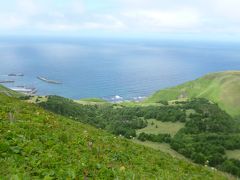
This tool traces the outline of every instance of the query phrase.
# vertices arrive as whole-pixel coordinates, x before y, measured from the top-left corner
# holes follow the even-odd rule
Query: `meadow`
[[[142,129],[137,130],[137,134],[139,134],[143,132],[147,133],[156,134],[162,133],[163,134],[169,134],[173,137],[179,130],[183,128],[185,124],[180,122],[174,122],[176,123],[170,122],[163,122],[158,120],[152,119],[151,119],[147,121],[148,123],[147,127],[146,127]]]

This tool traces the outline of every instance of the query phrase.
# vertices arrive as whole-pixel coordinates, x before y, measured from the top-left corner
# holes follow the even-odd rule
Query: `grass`
[[[148,134],[157,134],[161,133],[166,134],[171,134],[169,135],[174,136],[180,129],[184,127],[184,123],[178,122],[165,122],[159,121],[152,119],[150,120],[148,120],[148,126],[145,128],[138,130],[137,129],[137,134],[144,132]]]
[[[130,101],[128,102],[122,102],[117,104],[119,105],[129,107],[134,107],[138,106],[142,107],[146,106],[144,107],[149,106],[162,106],[162,104],[158,103],[153,103],[139,102],[134,102]]]
[[[145,128],[138,130],[137,129],[137,134],[144,132],[148,134],[158,134],[160,133],[169,134],[172,136],[174,136],[180,129],[184,127],[184,123],[178,122],[173,123],[171,122],[163,122],[152,119],[150,120],[148,120],[148,126]],[[177,158],[189,161],[189,160],[182,155],[172,149],[171,149],[170,145],[165,143],[161,143],[146,141],[143,142],[136,139],[134,139],[133,142],[158,150],[162,151],[162,152],[170,154],[173,157],[177,157]],[[157,129],[156,127],[157,125]]]
[[[171,148],[169,144],[164,143],[160,143],[147,141],[143,142],[136,139],[133,139],[132,142],[154,149],[165,153],[168,154],[174,158],[176,158],[186,161],[190,163],[193,162],[189,159],[188,159],[182,155],[172,149]],[[232,179],[237,179],[237,178],[231,175],[226,173],[221,173],[225,176],[230,180],[230,179],[234,180]],[[212,168],[210,167],[204,167],[210,170],[212,170]]]
[[[189,161],[190,163],[190,160],[186,158],[182,155],[172,149],[171,148],[169,144],[163,143],[152,142],[150,141],[145,141],[143,142],[136,139],[133,139],[135,140],[131,140],[135,143],[142,145],[158,150],[160,150],[160,151],[168,154],[175,158],[175,157],[181,159],[186,160],[184,161]]]
[[[83,99],[77,100],[74,101],[80,104],[87,105],[96,105],[101,104],[99,105],[104,104],[108,104],[109,102],[103,99],[99,98],[87,98]]]
[[[0,179],[207,179],[227,179],[227,176],[217,171],[213,171],[201,166],[196,165],[179,159],[162,152],[136,144],[128,140],[116,137],[104,131],[96,129],[88,125],[73,121],[46,111],[33,104],[31,104],[0,94]]]
[[[32,103],[36,103],[37,104],[38,103],[45,102],[49,99],[48,98],[47,96],[32,96],[32,98],[31,96],[29,100],[27,100],[27,102]]]
[[[240,150],[230,150],[232,151],[228,150],[227,149],[226,154],[228,158],[236,159],[240,160]]]
[[[95,102],[106,103],[107,101],[103,99],[99,98],[86,98],[84,99],[80,99],[80,101],[91,102]]]
[[[209,100],[219,104],[220,107],[231,115],[235,117],[240,115],[240,71],[224,71],[226,72],[213,73],[202,77],[196,80],[185,83],[181,85],[163,90],[158,91],[145,101],[147,103],[152,103],[157,102],[163,100],[167,101],[179,99],[194,98],[205,98]]]

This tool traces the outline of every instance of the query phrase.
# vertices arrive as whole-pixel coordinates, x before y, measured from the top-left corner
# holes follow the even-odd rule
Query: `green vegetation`
[[[72,100],[56,96],[49,96],[47,102],[43,102],[39,105],[45,108],[56,113],[60,114],[81,122],[90,124],[98,128],[106,129],[108,131],[116,135],[122,135],[127,138],[136,137],[136,129],[141,129],[147,126],[147,119],[156,119],[158,120],[175,122],[178,121],[184,122],[186,119],[186,113],[180,108],[176,106],[133,106],[113,105],[115,104],[89,105],[90,104],[85,105],[77,103]]]
[[[171,147],[175,150],[182,154],[186,157],[191,159],[195,162],[201,164],[209,165],[228,172],[238,176],[240,176],[240,168],[238,160],[232,160],[225,157],[226,150],[232,150],[240,148],[240,132],[236,122],[227,114],[223,111],[218,108],[216,104],[207,103],[207,101],[203,99],[197,99],[185,104],[185,108],[195,109],[196,113],[190,115],[190,120],[186,122],[185,127],[178,132],[171,141]]]
[[[190,101],[175,102],[174,105],[154,106],[128,106],[111,104],[103,105],[81,105],[71,100],[56,96],[50,96],[47,102],[40,103],[41,106],[47,109],[78,121],[90,124],[96,127],[104,129],[116,135],[122,135],[128,138],[136,137],[138,132],[142,131],[137,138],[142,141],[149,141],[163,143],[169,143],[174,150],[197,163],[217,168],[228,172],[238,176],[240,171],[238,165],[238,161],[236,160],[227,159],[225,155],[226,150],[240,149],[240,131],[237,122],[233,120],[233,118],[219,108],[217,104],[211,103],[207,100],[203,99],[194,99]],[[160,128],[154,122],[148,123],[149,119],[153,119],[164,122],[179,123],[185,124],[185,126],[179,130],[175,126],[173,129],[169,128],[171,134],[165,131],[157,131],[157,133],[147,133],[139,129],[147,129],[151,125],[156,129]]]
[[[48,98],[47,96],[25,96],[25,98],[20,98],[23,100],[25,100],[30,103],[37,103],[46,102]]]
[[[169,143],[171,142],[171,138],[170,134],[161,134],[163,133],[155,134],[147,134],[143,132],[138,135],[138,139],[141,141],[149,141],[154,142],[165,143]]]
[[[169,134],[173,137],[179,130],[183,128],[185,124],[180,122],[165,122],[159,121],[152,119],[150,120],[148,120],[148,126],[142,129],[137,130],[137,134],[139,134],[143,132],[149,134],[158,134],[160,133],[165,134]]]
[[[101,130],[98,130],[88,125],[80,123],[46,111],[33,104],[29,104],[13,98],[0,94],[0,169],[0,179],[154,179],[158,178],[165,179],[227,179],[225,176],[217,171],[208,170],[207,168],[195,165],[172,157],[164,153],[135,144],[123,138],[113,136]]]
[[[142,129],[137,130],[137,135],[142,134],[140,133],[153,134],[155,135],[160,134],[168,134],[172,137],[181,129],[183,128],[185,124],[180,122],[164,122],[151,119],[152,120],[148,120],[148,126]],[[171,148],[169,144],[165,143],[161,143],[157,142],[149,141],[146,139],[142,140],[138,140],[139,138],[139,136],[138,135],[138,139],[134,139],[133,142],[150,147],[154,149],[160,150],[163,152],[165,152],[173,156],[181,159],[188,160],[187,158],[186,158],[182,155]]]
[[[92,105],[105,104],[109,104],[109,102],[103,99],[97,98],[87,98],[83,99],[77,100],[74,101],[80,104],[87,105]]]
[[[129,108],[115,108],[115,105],[110,104],[96,105],[88,105],[90,104],[85,105],[77,103],[72,100],[56,96],[49,96],[47,102],[40,103],[41,106],[56,113],[60,114],[81,122],[90,124],[98,128],[105,129],[112,133],[116,135],[122,135],[128,138],[137,136],[135,129],[139,129],[144,127],[148,124],[143,119],[136,116],[135,113],[135,109]]]
[[[0,86],[0,92],[1,94],[5,94],[6,96],[13,97],[24,97],[24,95],[11,90],[1,85]]]
[[[216,103],[218,103],[219,107],[226,111],[233,116],[240,116],[240,71],[225,71],[227,72],[222,72],[210,74],[196,80],[171,88],[159,91],[145,101],[149,103],[156,102],[168,101],[173,100],[191,98],[205,98]]]
[[[84,99],[80,99],[80,101],[91,102],[103,103],[107,103],[107,101],[103,99],[97,98],[86,98]]]
[[[124,142],[130,144],[126,146],[134,146],[128,141],[123,139],[121,136],[131,139],[136,143],[145,145],[158,150],[160,149],[174,156],[188,159],[196,163],[215,168],[232,174],[236,176],[240,177],[240,161],[239,157],[240,141],[240,109],[240,96],[238,95],[240,88],[240,72],[236,71],[228,71],[230,72],[214,73],[176,87],[160,91],[155,94],[144,102],[139,103],[133,102],[126,102],[118,104],[113,104],[100,99],[84,99],[75,101],[57,96],[39,97],[32,97],[20,96],[4,88],[1,92],[6,95],[1,98],[17,102],[8,107],[4,107],[0,113],[5,114],[6,121],[10,127],[21,128],[18,123],[21,123],[25,117],[27,113],[22,117],[25,108],[19,108],[16,104],[22,105],[19,101],[10,97],[17,97],[28,102],[35,103],[49,111],[65,116],[65,118],[48,113],[33,105],[32,106],[38,110],[32,110],[28,109],[29,121],[36,120],[30,114],[39,111],[45,112],[45,116],[37,115],[45,123],[49,114],[63,124],[65,129],[68,124],[92,129],[87,124],[103,129],[117,136],[115,138],[100,130],[92,130],[98,132],[98,136],[105,136],[112,137],[114,142]],[[135,168],[131,167],[124,162],[130,160],[124,158],[127,153],[123,152],[124,156],[120,164],[113,167],[118,167],[110,177],[136,178]],[[5,152],[14,152],[19,155],[20,150],[24,149],[25,144],[16,148],[0,143],[0,150],[9,149]],[[67,144],[71,134],[60,128],[59,130],[68,135],[63,137],[54,131],[52,138],[56,136],[63,139],[66,146],[70,147],[73,144]],[[101,168],[94,169],[92,164],[89,168],[91,172],[86,175],[83,167],[83,176],[92,178],[97,177]],[[96,138],[94,133],[93,139],[88,140],[87,144],[92,148],[92,144],[95,144]],[[43,177],[49,175],[37,172],[37,176]],[[56,171],[52,176],[59,175],[64,172]],[[8,159],[4,150],[1,157]],[[131,173],[125,174],[127,167],[130,168]],[[13,173],[23,175],[23,170]],[[69,130],[77,131],[77,130],[70,126]],[[147,173],[154,172],[149,169]],[[45,148],[45,140],[42,146]],[[154,171],[155,175],[160,171]],[[79,121],[74,123],[70,120]],[[84,136],[81,132],[75,132],[80,134]],[[106,166],[104,172],[111,172],[106,170]],[[18,159],[14,155],[14,160]],[[98,163],[102,168],[102,163]],[[79,169],[75,173],[79,174]],[[18,127],[13,126],[17,123]],[[131,151],[133,154],[138,152]],[[24,104],[27,107],[31,105]],[[4,124],[3,129],[7,127]],[[60,164],[65,168],[65,165]]]
[[[162,143],[147,141],[141,141],[137,139],[136,139],[131,140],[135,143],[146,146],[152,148],[156,150],[160,150],[162,152],[167,153],[173,157],[175,157],[179,159],[184,159],[182,160],[189,161],[189,162],[191,161],[179,153],[172,149],[170,145],[166,143]]]

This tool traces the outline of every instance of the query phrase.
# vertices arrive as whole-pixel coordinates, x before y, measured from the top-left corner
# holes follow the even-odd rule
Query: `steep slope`
[[[196,80],[188,82],[178,86],[171,88],[159,91],[152,95],[146,102],[154,102],[174,100],[178,99],[187,98],[205,98],[211,101],[218,103],[221,108],[233,116],[240,116],[240,71],[227,71],[225,72],[221,72],[209,74]]]
[[[166,154],[138,145],[133,144],[129,141],[119,137],[115,137],[101,130],[98,130],[87,125],[76,122],[70,120],[43,110],[35,105],[24,103],[16,99],[0,94],[0,179],[18,178],[31,179],[47,178],[68,179],[78,178],[103,179],[155,179],[160,176],[163,179],[226,179],[221,173],[180,160],[174,158]]]

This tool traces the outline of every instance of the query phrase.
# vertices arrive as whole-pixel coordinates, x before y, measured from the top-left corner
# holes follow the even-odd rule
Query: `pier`
[[[14,83],[16,81],[10,80],[1,80],[0,82],[1,84],[6,83]]]
[[[39,76],[37,78],[42,81],[47,83],[54,84],[63,84],[61,82],[53,80],[50,80],[46,78]]]
[[[8,74],[8,76],[24,76],[24,74],[22,73],[12,73]]]

